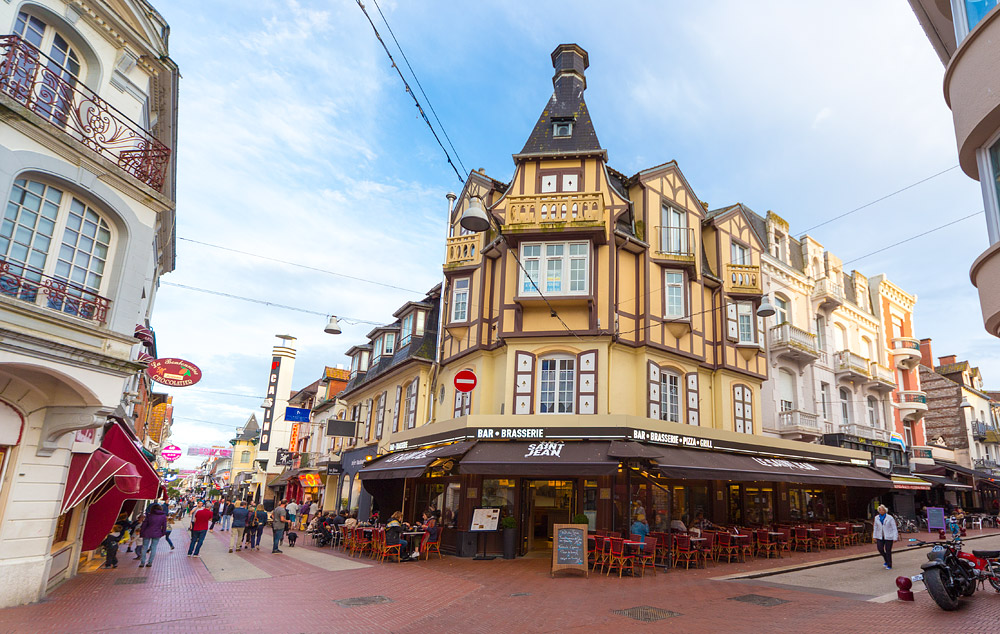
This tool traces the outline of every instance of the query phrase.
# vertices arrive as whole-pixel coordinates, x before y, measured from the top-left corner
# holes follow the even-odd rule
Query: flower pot
[[[517,528],[502,528],[503,546],[503,559],[514,559],[516,556],[517,532]]]

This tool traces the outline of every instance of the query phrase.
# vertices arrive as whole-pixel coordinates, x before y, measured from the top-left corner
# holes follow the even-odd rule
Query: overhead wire
[[[371,25],[376,37],[392,63],[392,68],[396,71],[403,83],[407,92],[412,98],[421,116],[433,135],[439,146],[445,154],[448,163],[454,171],[459,181],[464,184],[465,180],[463,176],[453,162],[451,157],[424,111],[416,95],[412,90],[409,84],[399,68],[388,47],[380,35],[376,26],[368,13],[362,0],[357,0],[358,5]]]

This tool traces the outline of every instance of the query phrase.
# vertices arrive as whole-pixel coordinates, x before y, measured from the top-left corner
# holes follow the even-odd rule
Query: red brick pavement
[[[363,569],[329,572],[287,556],[262,551],[233,553],[274,576],[264,579],[216,582],[200,560],[186,557],[187,537],[183,531],[175,531],[177,551],[161,547],[153,567],[139,570],[129,554],[121,553],[119,569],[84,573],[60,586],[44,602],[0,611],[0,631],[5,632],[270,632],[490,632],[645,631],[721,632],[851,632],[869,630],[884,632],[1000,632],[1000,597],[991,591],[979,592],[954,613],[942,613],[923,592],[917,595],[917,602],[878,604],[822,594],[817,590],[776,588],[749,581],[719,581],[714,577],[873,551],[869,544],[844,551],[796,554],[790,559],[712,565],[706,570],[677,570],[639,578],[562,575],[550,578],[548,558],[483,561],[447,557],[418,563],[379,564]],[[680,615],[653,623],[643,623],[611,611],[645,605],[676,612]],[[392,602],[360,607],[340,607],[333,600],[374,595],[387,596]],[[782,599],[789,603],[767,607],[733,601],[732,597],[751,593]],[[145,584],[115,585],[115,579],[147,577]],[[228,534],[216,532],[207,538],[228,542]],[[306,539],[300,539],[298,548],[313,548]],[[325,556],[345,557],[326,548]],[[887,574],[887,592],[894,589]],[[885,572],[875,566],[872,574]]]

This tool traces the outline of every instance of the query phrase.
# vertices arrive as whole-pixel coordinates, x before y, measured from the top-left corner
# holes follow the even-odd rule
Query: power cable
[[[469,173],[469,171],[465,166],[437,114],[407,58],[392,29],[377,2],[378,1],[372,0],[376,7],[391,36],[415,81],[419,88],[424,99],[432,113],[441,131],[455,155],[464,173]]]
[[[802,231],[800,235],[804,235],[815,229],[850,215],[912,188],[916,186],[946,173],[959,167],[959,165],[955,165],[946,169],[879,198],[854,209],[848,211],[817,224]]]
[[[299,263],[232,248],[184,237],[178,237],[178,240],[252,257],[291,266],[357,281],[363,282],[387,288],[404,291],[411,293],[419,294],[422,292],[386,283],[350,275]]]
[[[454,171],[460,183],[464,184],[465,180],[453,162],[450,155],[438,136],[415,94],[410,87],[406,79],[397,65],[393,57],[386,44],[383,40],[370,16],[361,0],[356,1],[369,22],[379,42],[382,46],[405,87],[406,91],[413,99],[418,111],[432,133],[439,146],[445,154],[448,163]]]

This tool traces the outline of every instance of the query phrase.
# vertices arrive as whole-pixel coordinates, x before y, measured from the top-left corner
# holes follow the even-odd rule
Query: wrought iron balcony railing
[[[0,296],[13,298],[41,306],[83,319],[104,323],[107,316],[110,300],[72,283],[42,274],[36,270],[18,264],[0,260]]]
[[[61,66],[17,35],[0,36],[0,92],[38,115],[96,153],[113,162],[136,179],[158,191],[162,190],[171,151],[148,131],[109,104],[98,95],[71,76],[67,79]]]

